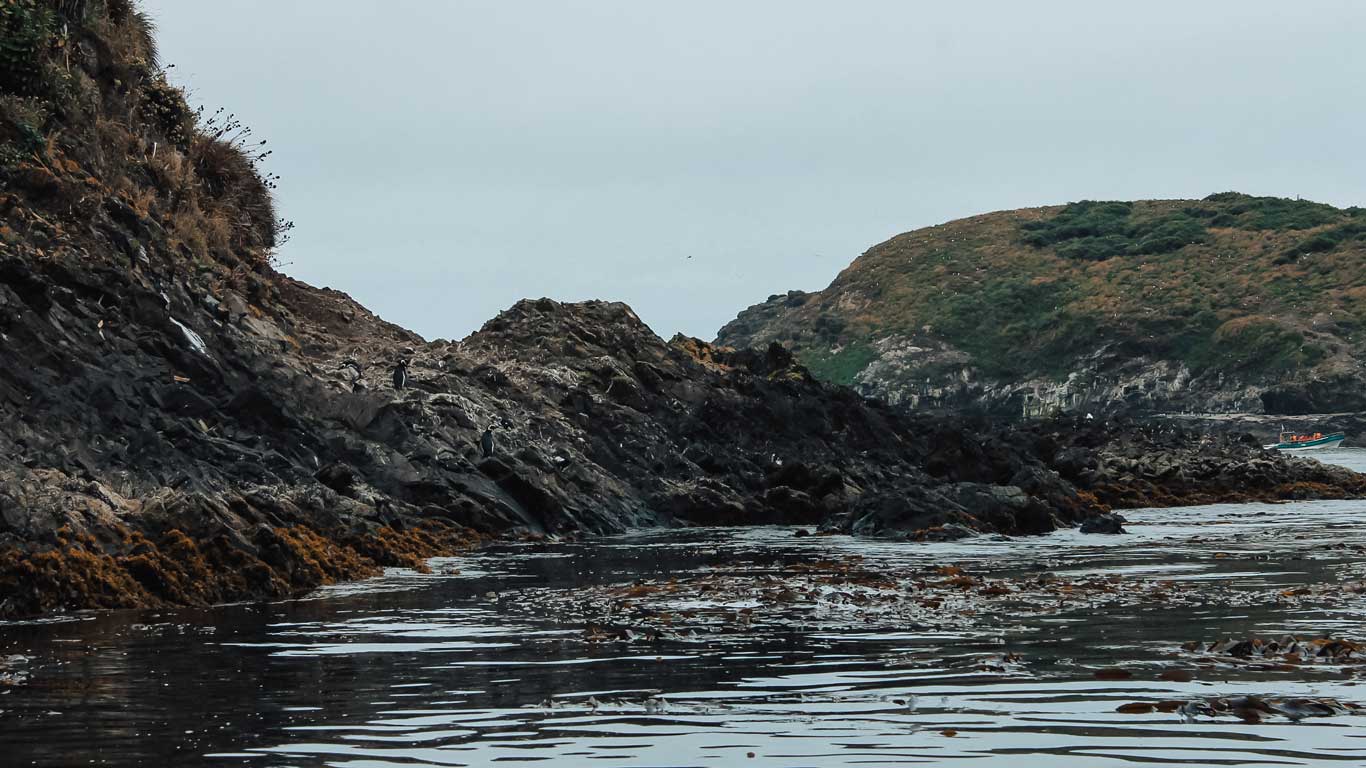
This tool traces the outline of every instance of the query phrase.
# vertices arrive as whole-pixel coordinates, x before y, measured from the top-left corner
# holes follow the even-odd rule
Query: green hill
[[[1298,200],[1220,193],[1201,200],[1095,202],[986,214],[900,235],[863,253],[822,292],[782,294],[747,310],[720,331],[718,342],[742,347],[777,340],[791,347],[817,375],[918,407],[980,405],[1007,412],[1063,409],[1194,410],[1300,413],[1366,409],[1366,210]]]

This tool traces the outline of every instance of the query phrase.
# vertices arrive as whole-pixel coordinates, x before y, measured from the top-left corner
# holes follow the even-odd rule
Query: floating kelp
[[[1189,722],[1199,718],[1235,718],[1247,723],[1259,723],[1269,719],[1282,719],[1294,722],[1307,718],[1362,714],[1366,710],[1361,705],[1332,698],[1286,697],[1243,695],[1226,697],[1214,697],[1181,701],[1172,700],[1131,702],[1118,706],[1115,711],[1122,714],[1176,713]]]
[[[1217,640],[1207,643],[1199,641],[1187,642],[1181,650],[1209,662],[1242,664],[1264,669],[1269,662],[1274,670],[1305,664],[1366,665],[1366,644],[1357,641],[1331,637],[1301,639],[1289,634],[1277,639],[1250,638]]]
[[[894,625],[933,628],[999,627],[1004,616],[1014,620],[1110,606],[1167,605],[1207,599],[1208,588],[1188,583],[1116,575],[1068,577],[1047,572],[997,578],[952,564],[919,569],[873,571],[856,558],[789,564],[774,569],[743,566],[722,567],[680,578],[602,585],[571,591],[536,588],[520,590],[510,605],[556,611],[562,620],[581,623],[587,642],[715,639],[721,635],[792,626],[838,628]]]

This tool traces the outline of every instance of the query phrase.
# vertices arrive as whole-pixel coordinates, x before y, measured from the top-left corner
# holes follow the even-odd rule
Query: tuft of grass
[[[218,207],[235,209],[243,226],[239,228],[242,245],[250,247],[271,247],[274,243],[274,208],[270,189],[258,173],[250,158],[238,146],[222,140],[200,136],[195,139],[190,148],[189,157],[208,199]]]
[[[188,147],[195,136],[198,116],[188,105],[183,91],[169,83],[164,73],[158,72],[143,88],[139,105],[139,113],[175,146],[184,149]]]

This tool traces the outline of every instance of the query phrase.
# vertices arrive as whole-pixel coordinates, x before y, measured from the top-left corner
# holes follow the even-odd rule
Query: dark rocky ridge
[[[1188,438],[1064,421],[1015,430],[911,416],[815,380],[781,347],[735,351],[684,338],[663,342],[623,304],[522,301],[462,342],[426,341],[373,315],[342,293],[303,285],[271,269],[264,249],[272,239],[255,175],[241,199],[211,167],[203,146],[136,120],[111,144],[83,131],[84,112],[57,110],[43,128],[53,132],[43,153],[0,167],[0,618],[76,608],[156,606],[281,597],[476,545],[483,537],[599,534],[652,525],[796,523],[867,534],[928,538],[978,531],[1037,534],[1126,504],[1366,495],[1362,477],[1309,462],[1286,460],[1229,439],[1194,447]],[[93,42],[87,55],[93,111],[138,116],[142,89],[170,98],[134,66],[109,69],[108,51]],[[76,31],[99,38],[122,24],[95,3],[56,3]],[[389,371],[401,360],[411,360],[409,388],[394,392]],[[495,456],[482,458],[477,440],[488,425],[498,425]],[[158,176],[162,163],[185,174],[169,187]],[[118,146],[131,154],[111,163]]]

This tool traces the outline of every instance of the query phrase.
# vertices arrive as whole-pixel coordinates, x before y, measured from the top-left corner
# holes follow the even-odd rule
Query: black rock
[[[1126,521],[1122,516],[1115,514],[1102,514],[1085,519],[1080,526],[1080,532],[1090,534],[1123,534],[1127,532],[1122,525]]]
[[[315,478],[324,485],[342,494],[347,494],[351,492],[356,482],[355,471],[348,465],[338,462],[334,462],[323,467],[315,474]]]

